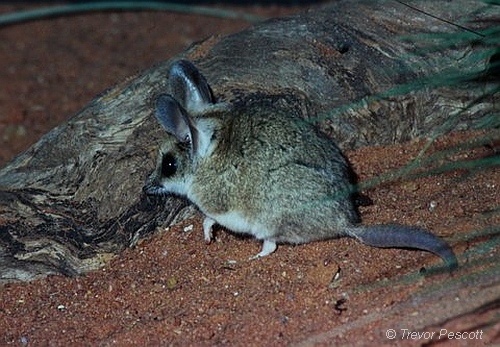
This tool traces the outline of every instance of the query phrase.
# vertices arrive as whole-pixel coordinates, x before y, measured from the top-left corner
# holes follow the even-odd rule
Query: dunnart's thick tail
[[[377,225],[369,226],[357,225],[346,229],[346,234],[351,237],[355,238],[364,244],[375,247],[384,248],[413,248],[428,251],[437,255],[443,259],[451,270],[455,269],[458,265],[457,260],[450,246],[444,240],[425,230],[417,227],[391,224],[385,225]]]

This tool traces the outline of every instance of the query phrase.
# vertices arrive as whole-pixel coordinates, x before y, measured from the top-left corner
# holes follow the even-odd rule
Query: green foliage
[[[79,3],[56,6],[44,7],[29,10],[12,12],[0,15],[0,27],[13,24],[18,23],[45,18],[51,18],[59,16],[71,15],[88,12],[109,11],[138,11],[142,10],[159,11],[168,11],[225,18],[243,20],[253,23],[264,20],[265,18],[255,15],[210,7],[197,6],[157,1],[93,1],[95,2]]]

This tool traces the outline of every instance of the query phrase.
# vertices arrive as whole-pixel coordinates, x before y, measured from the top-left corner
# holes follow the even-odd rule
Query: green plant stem
[[[119,1],[117,2],[94,2],[47,7],[30,10],[13,12],[0,15],[0,26],[4,26],[12,24],[45,18],[74,14],[87,12],[116,10],[123,11],[151,10],[156,11],[169,11],[231,19],[238,19],[253,23],[263,21],[265,17],[223,9],[162,2],[151,2]]]

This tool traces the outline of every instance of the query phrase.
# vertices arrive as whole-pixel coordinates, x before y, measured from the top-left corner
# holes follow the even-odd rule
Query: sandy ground
[[[190,346],[288,346],[373,345],[480,346],[500,343],[500,277],[498,235],[500,196],[500,168],[475,167],[410,179],[394,179],[366,190],[375,203],[361,210],[364,222],[368,224],[394,222],[425,227],[449,241],[459,258],[460,268],[454,273],[431,271],[442,264],[439,258],[425,252],[368,248],[348,238],[299,246],[280,246],[274,254],[257,261],[246,260],[261,248],[258,242],[219,230],[214,243],[207,245],[202,241],[201,218],[194,218],[156,234],[114,258],[102,269],[78,278],[50,277],[28,283],[8,284],[0,288],[0,345],[29,346]],[[180,52],[192,43],[210,35],[235,32],[250,25],[243,21],[168,13],[127,12],[90,14],[32,22],[0,29],[0,166],[30,145],[51,128],[76,112],[98,93],[131,75]],[[427,141],[423,139],[393,146],[364,148],[346,153],[363,182],[394,171],[415,158]],[[498,143],[492,141],[439,156],[434,163],[469,161],[498,155]],[[455,148],[459,144],[488,136],[487,132],[462,132],[439,138],[429,149],[429,155]],[[247,7],[239,10],[269,16],[279,16],[300,11],[297,7]],[[0,12],[12,11],[15,7],[2,5]]]

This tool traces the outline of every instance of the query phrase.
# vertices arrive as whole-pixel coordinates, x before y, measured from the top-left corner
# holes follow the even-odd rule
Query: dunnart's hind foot
[[[277,246],[276,242],[273,240],[264,240],[261,252],[249,258],[251,259],[249,260],[253,260],[261,258],[266,256],[272,253],[276,250]]]

